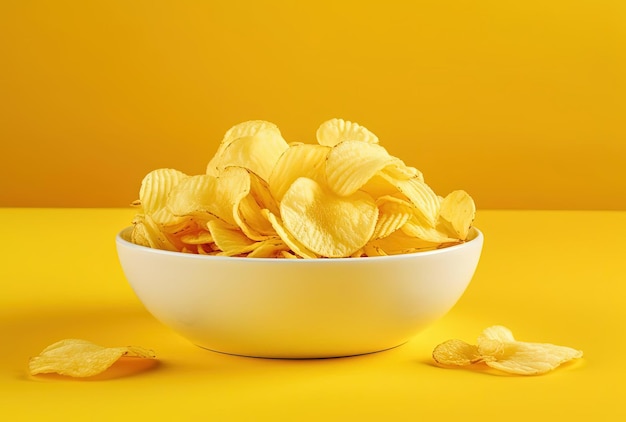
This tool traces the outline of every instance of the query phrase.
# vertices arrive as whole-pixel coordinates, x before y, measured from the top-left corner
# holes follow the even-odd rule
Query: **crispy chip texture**
[[[85,340],[75,339],[66,339],[55,343],[47,347],[37,356],[30,359],[29,364],[29,373],[32,375],[48,373],[54,373],[74,377],[89,377],[102,373],[123,356],[154,359],[156,356],[152,350],[134,346],[116,347],[103,347]]]
[[[464,366],[479,362],[483,362],[490,367],[512,374],[523,375],[537,375],[544,374],[553,370],[565,362],[582,357],[584,352],[568,347],[545,343],[536,343],[517,341],[509,329],[498,325],[485,329],[477,340],[477,345],[471,345],[460,340],[449,340],[435,347],[433,357],[436,362],[446,365]]]
[[[391,154],[380,144],[377,136],[360,124],[340,119],[331,119],[319,126],[314,143],[286,142],[276,124],[261,120],[252,120],[235,125],[226,132],[213,157],[209,160],[205,174],[191,175],[169,168],[153,170],[142,179],[138,199],[132,203],[140,209],[133,220],[132,242],[151,248],[188,253],[258,258],[351,258],[411,253],[446,247],[467,241],[471,236],[476,208],[472,198],[465,191],[456,190],[443,197],[436,194],[425,181],[422,173]]]

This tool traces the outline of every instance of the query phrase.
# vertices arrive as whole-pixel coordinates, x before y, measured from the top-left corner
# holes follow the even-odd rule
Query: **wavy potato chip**
[[[285,227],[293,236],[308,249],[321,256],[330,257],[342,257],[349,256],[364,246],[372,236],[375,228],[378,211],[374,200],[368,194],[361,192],[356,192],[349,196],[338,196],[315,181],[307,178],[299,178],[291,186],[284,196],[279,208]]]
[[[249,238],[237,227],[216,219],[208,222],[208,228],[215,244],[220,250],[219,254],[227,256],[235,256],[250,252],[258,246],[258,242]]]
[[[241,138],[248,138],[260,135],[261,137],[282,138],[279,128],[273,123],[261,120],[252,120],[237,124],[230,128],[225,134],[216,152],[207,165],[207,174],[214,176],[218,176],[223,165],[223,159],[224,151],[229,147],[231,143]]]
[[[413,214],[412,210],[412,206],[408,201],[389,195],[385,195],[377,198],[376,203],[379,211],[374,233],[370,239],[374,240],[389,236],[392,233],[401,228],[407,223]]]
[[[358,190],[363,186],[375,175],[380,171],[389,165],[398,163],[398,159],[392,156],[381,146],[377,144],[370,144],[357,141],[343,141],[332,148],[328,154],[325,168],[326,180],[331,190],[337,194],[342,196],[346,196],[350,195]]]
[[[440,203],[440,207],[439,216],[451,225],[453,231],[460,240],[466,240],[473,222],[475,218],[476,210],[474,202],[470,195],[466,192],[462,190],[456,190],[447,195]]]
[[[29,375],[52,373],[74,377],[88,377],[100,374],[106,370],[123,356],[154,359],[156,356],[152,350],[134,346],[116,347],[102,347],[86,340],[74,339],[65,339],[46,347],[39,355],[29,359]]]
[[[263,213],[276,231],[283,242],[290,247],[290,250],[294,253],[290,254],[295,257],[308,258],[318,258],[319,256],[309,249],[297,239],[286,229],[282,220],[274,214],[269,211],[266,208]]]
[[[545,343],[536,343],[517,341],[509,329],[502,326],[497,325],[485,329],[477,340],[478,345],[471,345],[460,340],[450,340],[436,346],[433,352],[433,358],[436,362],[447,365],[464,366],[479,362],[483,362],[490,367],[512,374],[523,375],[535,375],[544,374],[553,370],[563,363],[583,357],[583,352],[569,347]]]
[[[378,138],[374,134],[364,127],[356,123],[335,118],[324,122],[318,129],[316,133],[317,140],[320,145],[328,146],[332,147],[344,141],[358,141],[367,143],[376,144],[379,142]]]
[[[268,180],[273,168],[280,157],[288,147],[288,145],[279,132],[269,131],[261,131],[254,135],[238,138],[229,143],[211,162],[207,170],[207,174],[214,174],[219,176],[225,168],[232,166],[243,167],[257,174],[265,180]]]
[[[278,160],[269,178],[269,185],[271,193],[276,201],[281,201],[285,192],[286,192],[294,181],[300,177],[306,177],[317,181],[321,183],[325,183],[325,174],[324,173],[326,158],[331,149],[325,146],[312,144],[293,144],[284,152]]]

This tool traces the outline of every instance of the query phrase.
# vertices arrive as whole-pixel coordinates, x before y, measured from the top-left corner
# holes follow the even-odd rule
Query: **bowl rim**
[[[482,242],[484,238],[482,231],[472,225],[470,230],[475,233],[475,236],[469,240],[459,244],[438,249],[408,253],[384,256],[362,257],[317,258],[289,259],[285,259],[258,257],[246,259],[242,257],[227,256],[205,255],[158,249],[136,244],[125,238],[124,235],[128,233],[132,230],[133,226],[127,226],[116,234],[116,244],[132,249],[149,253],[174,257],[181,257],[187,259],[194,259],[210,261],[241,262],[271,262],[300,263],[300,265],[305,262],[312,263],[310,262],[320,263],[325,262],[329,263],[344,262],[369,262],[379,260],[391,261],[405,259],[411,257],[436,255],[449,253],[456,250],[466,248],[478,242]]]

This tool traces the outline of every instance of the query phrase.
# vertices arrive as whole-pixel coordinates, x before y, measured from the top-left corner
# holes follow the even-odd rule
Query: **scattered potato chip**
[[[563,363],[582,357],[584,352],[569,347],[555,345],[547,343],[536,343],[524,342],[515,340],[510,330],[502,326],[493,326],[484,330],[477,340],[478,345],[471,345],[460,340],[449,340],[437,346],[433,352],[433,357],[436,362],[446,365],[464,366],[479,362],[483,362],[490,367],[512,374],[525,375],[537,375],[546,373],[556,368]]]
[[[154,352],[144,348],[132,346],[118,347],[102,347],[86,340],[74,339],[66,339],[55,343],[47,347],[37,356],[30,359],[29,364],[29,371],[31,375],[53,373],[74,377],[89,377],[102,373],[123,356],[143,358],[155,358]]]
[[[206,174],[190,176],[173,169],[158,169],[147,174],[142,181],[138,200],[132,203],[140,209],[133,220],[134,227],[130,237],[134,243],[152,248],[189,253],[245,257],[308,258],[351,258],[411,253],[451,246],[467,240],[474,220],[475,204],[467,192],[456,190],[444,197],[438,196],[425,182],[422,173],[388,152],[373,133],[358,123],[333,118],[321,124],[316,133],[317,143],[309,144],[285,141],[276,125],[262,120],[243,122],[228,129],[207,167]]]

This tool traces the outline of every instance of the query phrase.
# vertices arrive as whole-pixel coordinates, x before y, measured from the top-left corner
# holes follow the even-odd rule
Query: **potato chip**
[[[131,241],[137,244],[147,246],[153,248],[170,251],[174,251],[178,250],[180,245],[177,245],[176,238],[161,230],[158,224],[154,221],[150,215],[140,214],[134,218],[133,223],[134,227],[131,233]]]
[[[328,154],[325,169],[326,178],[328,185],[332,191],[339,195],[344,196],[350,195],[358,190],[368,182],[373,176],[386,167],[392,164],[399,166],[400,160],[392,156],[381,146],[377,144],[369,144],[357,141],[344,141],[334,146]]]
[[[318,255],[311,251],[303,244],[298,240],[285,228],[284,224],[280,218],[266,209],[262,211],[280,237],[282,241],[289,246],[291,251],[297,256],[304,258],[318,258]]]
[[[288,147],[278,160],[269,178],[269,184],[271,193],[276,201],[281,201],[284,194],[295,180],[300,177],[306,177],[317,181],[321,183],[325,183],[324,167],[327,155],[331,149],[325,146],[310,144],[295,144]]]
[[[379,142],[378,138],[374,134],[364,127],[356,123],[335,118],[324,122],[318,129],[316,134],[317,140],[320,145],[332,147],[344,141],[358,141],[367,143],[376,144]]]
[[[250,177],[246,169],[239,167],[228,167],[219,176],[203,175],[192,176],[180,183],[177,187],[173,189],[167,203],[168,209],[175,215],[189,215],[205,221],[218,218],[234,226],[238,225],[235,216],[241,200],[250,192]]]
[[[387,174],[382,173],[381,176],[386,179],[398,189],[401,193],[405,195],[408,199],[415,207],[415,214],[418,218],[422,218],[430,227],[435,227],[438,219],[440,207],[440,202],[439,198],[429,186],[418,178],[404,180],[393,178]]]
[[[449,365],[463,366],[482,361],[482,356],[479,354],[478,347],[457,339],[451,339],[437,346],[433,351],[432,355],[435,361],[442,364]]]
[[[406,234],[401,230],[396,230],[386,237],[370,240],[366,246],[368,248],[374,248],[378,251],[376,256],[393,255],[404,254],[437,249],[439,245],[438,243],[429,242]]]
[[[405,225],[412,215],[412,205],[407,201],[388,195],[377,197],[376,202],[379,211],[375,229],[371,239],[380,239],[388,236]]]
[[[441,244],[446,243],[454,244],[460,242],[456,239],[448,236],[440,231],[424,222],[424,220],[412,215],[410,219],[402,227],[402,231],[406,234],[410,236],[430,242]]]
[[[268,136],[277,138],[282,136],[278,127],[273,123],[261,120],[253,120],[240,123],[230,128],[225,134],[216,152],[207,165],[207,174],[214,176],[218,176],[220,172],[222,156],[226,148],[230,147],[230,144],[238,139],[252,137],[262,134],[261,136]]]
[[[88,377],[100,374],[106,370],[123,356],[142,358],[155,358],[154,352],[144,348],[132,346],[120,347],[102,347],[86,340],[74,339],[65,339],[46,347],[38,356],[29,359],[29,373],[32,375],[48,373],[54,373],[74,377]]]
[[[251,258],[274,258],[282,255],[283,252],[289,251],[289,247],[282,239],[278,238],[269,239],[259,242],[257,247],[246,255]]]
[[[259,241],[278,236],[272,225],[262,213],[261,209],[270,209],[278,214],[278,205],[269,191],[269,187],[265,181],[252,172],[248,170],[249,182],[249,192],[239,200],[239,203],[235,203],[235,207],[234,218],[238,226],[248,238]]]
[[[226,167],[233,166],[243,167],[255,173],[265,180],[268,180],[273,168],[280,157],[289,146],[279,133],[272,131],[261,131],[253,136],[242,137],[234,140],[215,157],[210,164],[207,173],[219,176]]]
[[[190,245],[196,245],[209,244],[214,242],[213,237],[210,232],[211,231],[205,230],[199,230],[199,231],[181,236],[180,239],[183,243]]]
[[[517,341],[508,328],[501,326],[493,326],[484,330],[477,340],[477,346],[470,345],[460,340],[450,340],[439,345],[433,350],[433,357],[436,362],[448,365],[463,366],[478,362],[483,362],[490,367],[512,374],[525,375],[535,375],[544,374],[553,370],[565,362],[582,357],[584,352],[568,347],[545,343],[534,343]]]
[[[458,239],[462,240],[466,240],[475,217],[476,210],[474,202],[470,195],[466,192],[462,190],[456,190],[447,195],[440,204],[439,216],[444,220],[450,224]]]
[[[177,170],[164,168],[152,171],[147,174],[142,181],[139,193],[139,201],[144,213],[152,214],[166,207],[167,198],[171,190],[183,180],[189,177],[189,176]]]
[[[366,244],[373,234],[378,214],[378,209],[372,197],[362,192],[356,192],[348,196],[338,196],[312,179],[301,177],[294,182],[284,196],[280,206],[280,211],[285,227],[293,236],[308,249],[321,256],[328,257],[345,257],[351,255]]]
[[[250,239],[238,228],[222,221],[216,219],[208,222],[208,227],[215,244],[217,245],[220,251],[219,255],[231,256],[235,256],[247,253],[253,250],[258,246],[256,241]]]

